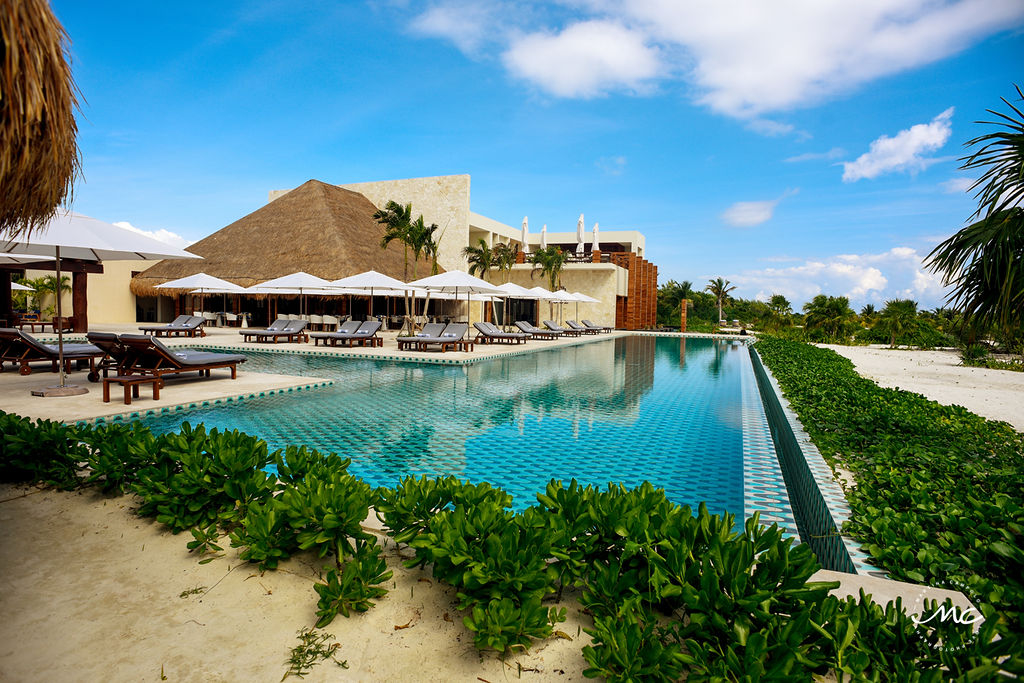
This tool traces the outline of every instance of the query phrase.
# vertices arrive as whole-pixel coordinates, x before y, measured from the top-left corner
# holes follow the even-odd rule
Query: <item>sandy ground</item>
[[[280,681],[300,629],[314,625],[317,596],[312,586],[325,562],[312,555],[295,556],[276,571],[259,572],[255,565],[238,561],[234,550],[225,542],[226,556],[203,566],[186,549],[189,534],[172,535],[154,522],[134,516],[131,497],[108,498],[92,491],[69,493],[0,486],[0,659],[0,681]],[[590,638],[578,629],[588,624],[575,599],[565,599],[568,620],[557,627],[571,639],[556,637],[540,642],[528,653],[501,661],[491,654],[479,655],[457,609],[454,589],[433,580],[429,572],[405,569],[394,543],[387,544],[387,559],[396,576],[385,585],[391,592],[366,613],[340,617],[324,629],[341,643],[336,657],[349,663],[345,670],[328,661],[316,667],[304,680],[387,681],[580,681],[586,664],[580,650]]]
[[[961,366],[958,353],[953,351],[930,351],[895,349],[880,347],[822,345],[851,360],[858,373],[873,380],[883,387],[897,388],[918,393],[945,405],[958,405],[986,418],[1008,422],[1018,431],[1024,432],[1024,373],[1020,372]]]

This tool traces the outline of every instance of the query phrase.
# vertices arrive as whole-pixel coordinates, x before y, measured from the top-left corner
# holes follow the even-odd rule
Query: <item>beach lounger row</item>
[[[206,320],[203,316],[180,315],[173,322],[163,325],[152,325],[139,327],[139,330],[149,335],[158,337],[163,336],[171,337],[174,336],[185,336],[194,337],[198,335],[203,337],[207,336],[203,326]]]
[[[101,368],[105,378],[112,369],[116,376],[129,376],[138,374],[151,375],[162,379],[166,375],[193,372],[209,377],[212,369],[224,368],[230,370],[232,379],[237,379],[237,365],[247,360],[242,354],[230,354],[201,351],[170,349],[157,338],[146,335],[91,332],[86,335],[92,346],[100,350],[106,357]]]
[[[469,326],[465,323],[427,323],[418,334],[410,336],[398,336],[397,341],[399,350],[408,350],[425,351],[435,346],[439,347],[442,352],[452,350],[473,351],[474,342],[464,338]]]
[[[337,332],[310,332],[309,337],[313,339],[315,345],[319,345],[322,340],[325,346],[329,345],[334,346],[343,345],[351,348],[355,343],[364,346],[379,347],[383,345],[383,339],[377,334],[381,327],[381,322],[377,320],[368,320],[363,322],[355,321],[348,321],[341,324]]]
[[[276,343],[282,340],[289,342],[296,342],[301,341],[308,342],[309,336],[305,329],[308,323],[304,320],[291,320],[284,318],[279,318],[265,329],[240,329],[239,334],[243,336],[243,342],[263,342],[272,341]]]
[[[53,373],[59,371],[59,353],[57,344],[45,344],[16,328],[0,328],[0,372],[4,363],[9,362],[17,366],[21,375],[29,375],[32,371],[31,362],[50,362]],[[71,372],[72,362],[80,366],[88,365],[89,370],[88,379],[94,382],[99,379],[97,364],[106,355],[104,351],[92,344],[63,344],[65,372]]]

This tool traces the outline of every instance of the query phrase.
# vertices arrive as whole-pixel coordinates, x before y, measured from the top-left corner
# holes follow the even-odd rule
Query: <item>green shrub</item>
[[[351,611],[362,612],[366,611],[374,604],[370,601],[381,598],[389,592],[378,585],[392,578],[393,572],[387,569],[386,562],[382,556],[380,547],[376,545],[375,538],[368,541],[357,540],[352,556],[338,572],[334,569],[328,570],[325,583],[317,583],[314,587],[319,596],[316,627],[321,628],[331,623],[338,614],[348,617]]]
[[[361,524],[369,514],[369,508],[373,501],[374,493],[370,486],[363,481],[339,469],[313,468],[300,480],[285,488],[279,497],[281,507],[290,526],[294,530],[298,547],[303,550],[314,549],[321,558],[332,552],[339,569],[345,557],[355,555],[357,541],[367,541],[374,537],[362,529]]]
[[[259,563],[260,570],[276,569],[279,562],[288,558],[299,548],[297,533],[289,523],[289,518],[283,502],[276,498],[271,498],[262,503],[257,502],[250,505],[238,528],[231,532],[230,537],[232,547],[243,548],[238,555],[242,560]]]
[[[88,456],[88,449],[81,439],[88,428],[80,428],[42,419],[34,421],[12,414],[0,412],[0,483],[41,483],[66,490],[73,489],[81,483],[80,471]]]
[[[133,485],[138,482],[138,474],[142,469],[154,465],[159,457],[158,442],[148,428],[136,422],[128,424],[112,423],[83,431],[82,440],[91,448],[87,460],[90,472],[86,482],[98,484],[104,493],[123,494],[131,490]]]

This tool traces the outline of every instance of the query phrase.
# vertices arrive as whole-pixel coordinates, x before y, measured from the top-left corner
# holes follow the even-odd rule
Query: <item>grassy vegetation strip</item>
[[[1000,631],[1019,640],[1024,634],[1024,439],[1007,424],[988,421],[960,407],[942,405],[911,392],[883,388],[857,374],[851,362],[829,350],[775,338],[763,338],[755,346],[824,458],[851,471],[857,485],[846,493],[854,515],[845,530],[859,540],[879,565],[901,580],[945,586],[966,586],[971,597],[990,604],[998,613]]]

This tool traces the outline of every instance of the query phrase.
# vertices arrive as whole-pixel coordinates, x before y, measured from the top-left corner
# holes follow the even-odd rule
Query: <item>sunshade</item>
[[[305,314],[305,294],[318,294],[317,290],[321,290],[330,284],[327,280],[302,271],[293,273],[260,283],[250,290],[259,289],[261,293],[298,293],[300,297],[300,314]]]
[[[17,283],[11,282],[11,290],[26,291],[36,291],[31,287],[30,287]]]
[[[189,276],[169,281],[156,286],[156,288],[167,289],[178,289],[197,290],[201,293],[222,293],[239,293],[244,292],[245,288],[223,279],[201,272]]]
[[[55,275],[59,283],[61,276],[61,258],[71,258],[94,261],[115,260],[157,260],[201,257],[133,231],[73,212],[59,212],[42,230],[28,237],[11,240],[0,240],[0,255],[45,255],[55,257]],[[78,395],[89,392],[86,388],[67,384],[64,369],[63,338],[62,325],[57,325],[60,385],[32,393],[43,396],[59,396]],[[57,316],[62,317],[61,296],[56,297]]]
[[[598,223],[595,222],[593,229],[593,236],[592,251],[599,251],[600,247],[599,248],[598,232],[599,228],[598,227]]]
[[[524,216],[521,229],[521,238],[522,250],[524,254],[529,252],[528,241],[528,217]]]
[[[410,285],[433,291],[452,293],[456,295],[465,294],[467,298],[467,318],[468,314],[469,295],[474,294],[493,294],[504,295],[504,292],[486,281],[459,270],[454,270],[431,276],[409,283]]]
[[[581,213],[578,219],[577,226],[577,240],[576,253],[580,254],[584,252],[584,215]]]

